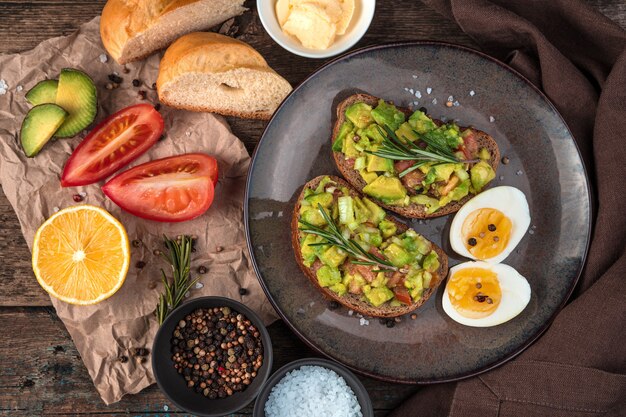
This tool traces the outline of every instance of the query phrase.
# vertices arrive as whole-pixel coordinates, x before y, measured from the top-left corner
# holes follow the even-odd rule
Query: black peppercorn
[[[248,294],[248,290],[245,288],[240,288],[239,290],[239,294],[242,296],[246,295]]]
[[[340,304],[334,300],[329,303],[329,309],[331,310],[335,310],[339,308],[340,306]]]
[[[427,112],[427,108],[423,107],[421,107],[418,109],[422,112],[426,114]]]
[[[81,202],[83,201],[83,197],[79,194],[74,194],[72,197],[75,202]]]
[[[135,87],[139,87],[141,84],[140,80],[136,79],[133,79],[132,81],[132,85]]]
[[[475,238],[472,238],[468,239],[468,244],[471,246],[475,246],[477,244],[477,240]]]
[[[160,111],[161,107],[161,104],[160,103],[156,103],[154,106],[154,108],[156,111]]]
[[[108,77],[109,80],[114,83],[120,84],[123,82],[123,78],[115,74],[109,74]]]
[[[145,100],[147,98],[147,94],[146,91],[142,90],[139,90],[138,93],[139,98],[143,100]]]
[[[131,243],[133,247],[137,248],[141,246],[141,241],[137,239],[133,239]]]
[[[147,264],[143,261],[138,261],[136,264],[136,268],[141,269],[145,267],[146,265]]]
[[[206,267],[201,265],[202,266],[199,266],[197,270],[199,274],[205,274],[207,273],[207,269]]]
[[[488,230],[492,232],[496,231],[496,226],[493,224],[489,224],[488,226]]]
[[[128,357],[124,355],[122,355],[118,357],[119,362],[124,363],[126,363],[128,361]]]

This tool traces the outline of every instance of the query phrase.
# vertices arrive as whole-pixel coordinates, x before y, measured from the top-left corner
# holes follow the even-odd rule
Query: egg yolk
[[[483,260],[491,258],[500,254],[507,246],[510,239],[512,224],[511,220],[498,210],[490,208],[482,208],[474,211],[468,215],[463,224],[461,232],[467,249],[476,259]]]
[[[465,268],[455,272],[449,280],[447,287],[448,294],[451,304],[460,315],[469,318],[480,318],[488,316],[496,310],[502,298],[502,294],[498,278],[496,273],[490,270],[482,268]]]

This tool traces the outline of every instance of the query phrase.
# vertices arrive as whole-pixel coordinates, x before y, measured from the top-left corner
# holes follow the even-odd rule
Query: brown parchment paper
[[[50,39],[28,52],[0,56],[0,77],[7,86],[7,92],[0,96],[0,180],[3,190],[18,216],[24,236],[30,248],[37,228],[55,211],[78,203],[73,201],[73,194],[86,193],[84,203],[105,207],[125,225],[130,239],[139,239],[144,244],[139,248],[131,247],[131,265],[124,285],[114,296],[94,306],[73,306],[52,298],[52,303],[69,332],[103,401],[108,404],[118,401],[127,393],[136,393],[154,382],[149,360],[142,363],[130,355],[130,348],[142,347],[150,348],[158,326],[154,313],[158,296],[161,292],[160,267],[168,267],[152,250],[162,247],[162,235],[194,234],[198,237],[197,249],[192,258],[192,273],[200,265],[207,266],[208,273],[200,276],[200,284],[190,292],[190,298],[208,295],[221,295],[242,301],[261,315],[266,324],[276,320],[276,315],[263,293],[252,269],[245,241],[242,209],[246,175],[250,159],[241,141],[232,134],[227,124],[221,117],[210,114],[188,112],[162,106],[160,111],[164,118],[166,139],[159,142],[131,165],[135,165],[154,159],[191,152],[202,152],[216,156],[219,166],[219,177],[215,200],[208,212],[194,220],[176,224],[161,223],[143,220],[124,212],[104,196],[100,189],[101,183],[80,187],[60,188],[60,175],[65,161],[87,132],[70,139],[60,139],[47,144],[36,158],[26,158],[21,148],[18,135],[22,120],[30,107],[23,95],[38,82],[46,78],[56,78],[63,67],[79,68],[89,74],[97,85],[99,109],[95,124],[121,108],[144,101],[138,97],[138,89],[148,93],[147,102],[158,103],[156,91],[151,88],[157,77],[160,53],[143,61],[126,65],[130,72],[124,73],[123,68],[106,55],[99,36],[99,16],[69,36]],[[108,75],[116,72],[125,80],[119,88],[107,91]],[[131,83],[133,79],[140,79],[144,85],[135,89]],[[248,294],[243,297],[239,295],[239,287],[247,288]],[[135,266],[138,261],[144,261],[147,265],[140,270]],[[130,359],[122,364],[117,358],[122,354]]]

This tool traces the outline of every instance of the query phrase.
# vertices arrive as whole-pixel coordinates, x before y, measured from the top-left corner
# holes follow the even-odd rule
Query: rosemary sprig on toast
[[[426,144],[426,148],[422,148],[410,141],[404,141],[400,140],[393,130],[385,125],[384,127],[385,133],[378,125],[377,127],[383,139],[381,147],[375,151],[364,151],[368,153],[383,158],[399,161],[400,160],[415,161],[417,163],[398,174],[400,178],[417,169],[424,164],[432,162],[441,163],[471,163],[478,162],[478,160],[461,160],[445,145],[432,140],[425,135],[419,137]]]
[[[326,242],[312,243],[308,246],[319,246],[331,244],[343,250],[357,260],[352,260],[351,263],[359,265],[376,266],[381,270],[398,271],[405,274],[406,270],[393,266],[388,260],[381,255],[377,256],[365,250],[359,243],[352,239],[345,237],[339,229],[331,217],[322,206],[318,202],[318,208],[328,225],[328,229],[324,229],[320,227],[313,225],[301,219],[299,221],[304,227],[299,229],[303,232],[316,235],[322,237]]]

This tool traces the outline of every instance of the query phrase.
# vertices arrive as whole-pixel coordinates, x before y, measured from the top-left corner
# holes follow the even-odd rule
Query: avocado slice
[[[68,113],[64,109],[57,105],[49,103],[45,103],[34,107],[28,112],[22,124],[20,133],[21,143],[27,157],[34,157],[50,139],[68,117]]]
[[[400,111],[392,104],[387,103],[381,99],[378,103],[377,107],[371,111],[371,115],[375,122],[381,126],[386,125],[393,131],[397,130],[401,124],[405,122],[405,117],[404,113]]]
[[[34,106],[47,103],[55,103],[57,94],[58,84],[58,80],[43,80],[38,83],[31,89],[28,92],[25,96],[28,102]]]
[[[384,219],[386,214],[384,210],[369,199],[365,197],[362,200],[366,207],[369,209],[370,213],[369,221],[371,221],[374,225],[378,226],[380,222]]]
[[[403,248],[399,245],[395,243],[391,243],[383,252],[384,254],[394,266],[399,267],[406,265],[411,264],[412,258],[410,254]]]
[[[372,288],[364,292],[365,297],[369,303],[375,307],[378,307],[388,301],[392,299],[394,296],[393,292],[385,286],[378,287]]]
[[[393,161],[390,159],[379,157],[370,153],[367,157],[368,160],[367,165],[367,171],[372,172],[393,172],[394,168]]]
[[[407,192],[398,177],[391,177],[379,176],[377,179],[363,188],[363,192],[368,195],[386,202],[401,200],[405,197]]]
[[[418,137],[417,133],[416,133],[408,122],[403,122],[395,132],[398,137],[409,141],[413,142],[418,139]]]
[[[371,115],[372,107],[365,103],[361,102],[357,102],[349,106],[348,107],[345,112],[346,118],[352,122],[357,128],[364,128],[374,122]]]
[[[319,284],[323,287],[328,287],[336,284],[341,282],[341,274],[339,270],[335,268],[331,267],[326,264],[317,270],[316,275]]]
[[[343,142],[348,133],[352,132],[354,128],[353,123],[346,119],[342,124],[338,133],[337,137],[333,143],[332,150],[340,153],[343,147]]]
[[[471,168],[470,172],[471,182],[473,189],[477,192],[481,191],[484,186],[489,182],[495,178],[495,172],[489,164],[484,161],[480,161]]]
[[[70,114],[55,134],[56,137],[65,138],[74,136],[92,123],[97,113],[97,93],[96,88],[91,78],[86,74],[79,70],[68,68],[64,68],[59,77],[58,88],[55,103],[67,111]]]
[[[433,273],[439,269],[440,265],[440,264],[437,253],[435,251],[431,251],[426,257],[423,262],[423,267],[428,271],[432,273]]]

